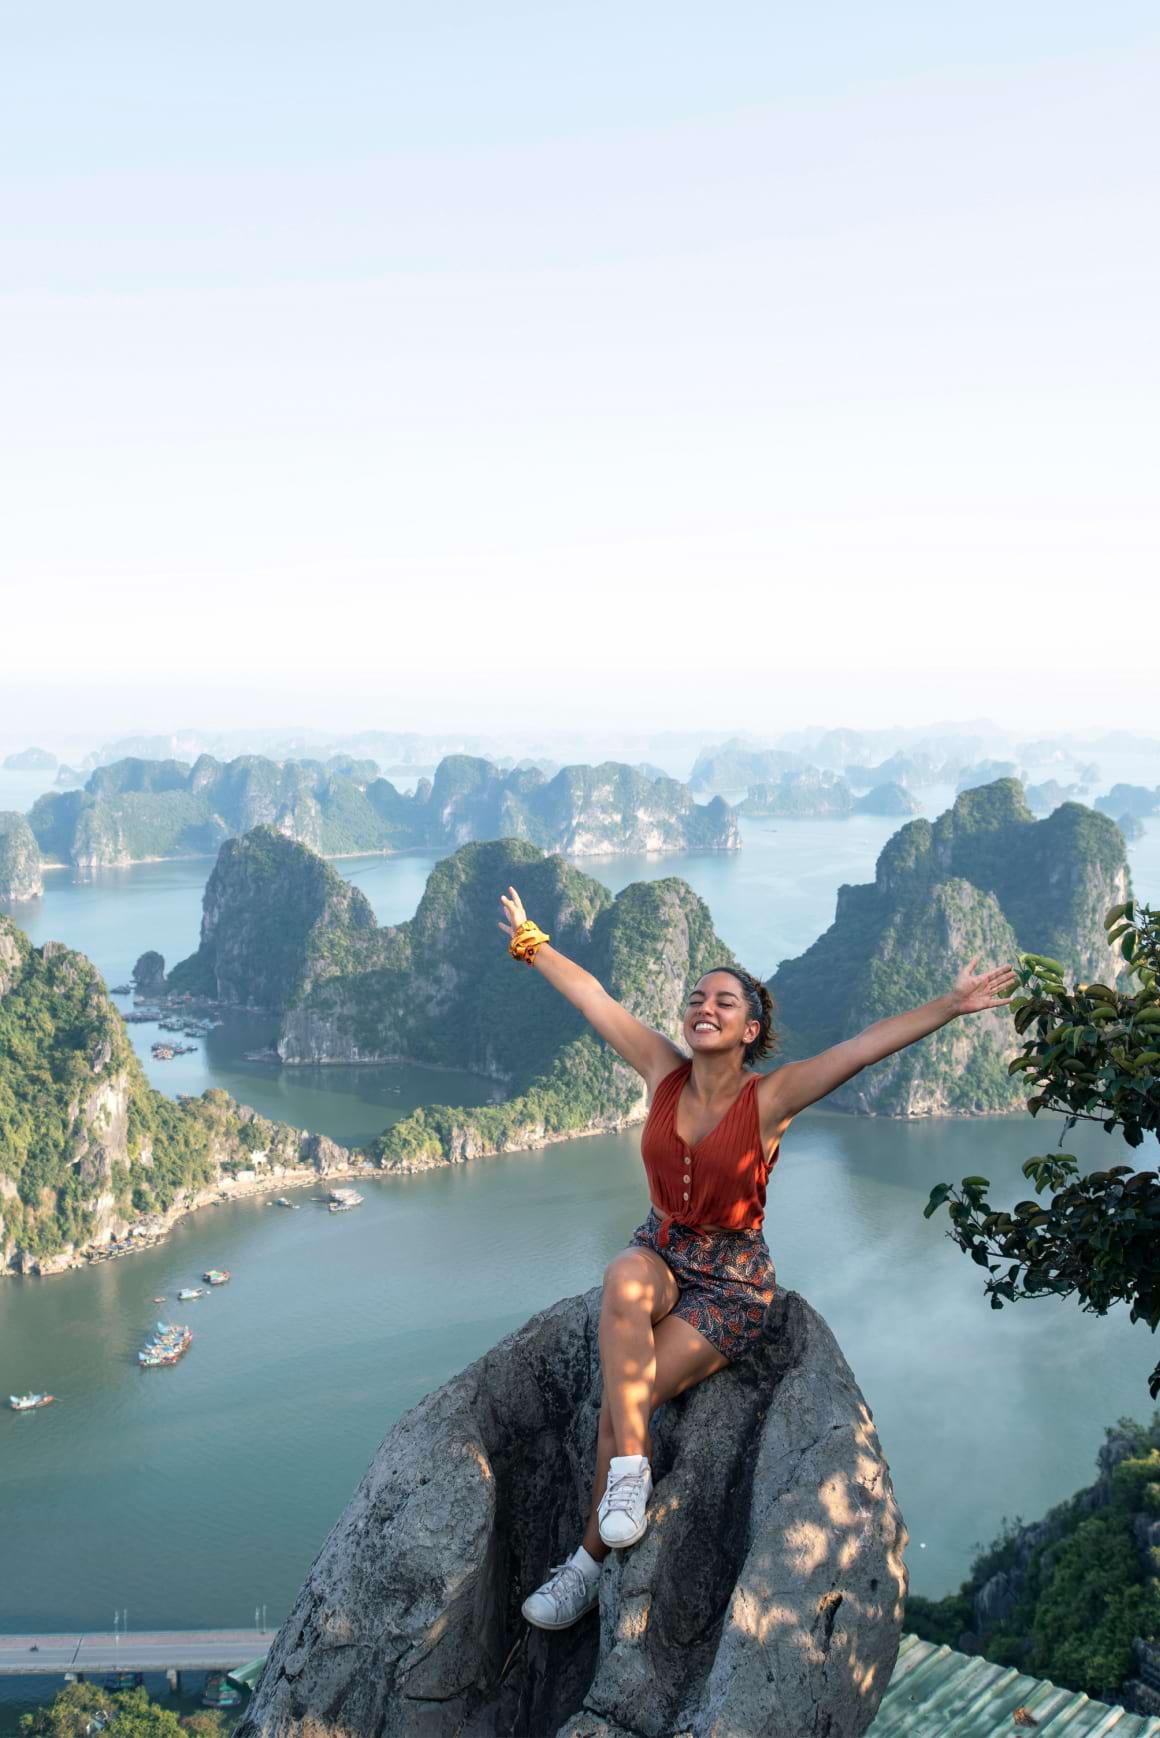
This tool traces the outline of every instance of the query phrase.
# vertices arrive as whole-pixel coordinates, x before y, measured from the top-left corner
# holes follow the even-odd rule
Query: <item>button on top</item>
[[[690,1174],[685,1174],[682,1180],[686,1183],[690,1182]]]

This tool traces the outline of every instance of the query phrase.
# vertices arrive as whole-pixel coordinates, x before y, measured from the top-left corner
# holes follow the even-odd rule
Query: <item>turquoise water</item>
[[[359,1212],[335,1217],[306,1202],[298,1214],[251,1202],[209,1208],[185,1221],[162,1248],[88,1271],[0,1285],[0,1394],[44,1387],[59,1399],[31,1417],[0,1414],[0,1630],[111,1625],[113,1610],[129,1606],[135,1627],[250,1623],[256,1603],[279,1620],[379,1440],[401,1411],[539,1308],[593,1284],[646,1210],[637,1134],[571,1141],[540,1151],[371,1184]],[[1025,1118],[899,1123],[811,1112],[792,1128],[770,1186],[767,1233],[781,1283],[802,1291],[834,1329],[874,1412],[910,1531],[913,1589],[935,1595],[952,1588],[1005,1515],[1031,1518],[1091,1478],[1103,1426],[1125,1412],[1148,1416],[1146,1378],[1159,1348],[1121,1312],[1101,1321],[1058,1299],[992,1312],[982,1295],[981,1274],[920,1211],[933,1182],[982,1171],[1020,1198],[1019,1161],[1045,1148],[1045,1131]],[[838,882],[868,878],[890,822],[748,823],[742,854],[583,862],[614,889],[641,875],[683,874],[709,901],[723,938],[758,970],[802,948],[830,921]],[[195,1056],[149,1069],[168,1092],[219,1083],[293,1123],[351,1140],[413,1103],[489,1090],[471,1077],[401,1068],[287,1071],[241,1059],[264,1036],[261,1022],[237,1020],[213,1035]],[[204,862],[105,871],[83,882],[55,876],[44,899],[14,913],[37,942],[53,935],[85,950],[115,983],[147,946],[174,960],[195,946]],[[352,859],[336,865],[363,886],[384,922],[412,911],[431,858]],[[140,1372],[133,1353],[160,1314],[190,1321],[197,1338],[175,1369]],[[232,1285],[186,1306],[153,1304],[213,1264],[233,1270]],[[1131,853],[1138,892],[1160,892],[1160,830],[1155,823]],[[1102,1134],[1077,1130],[1071,1150],[1109,1158]],[[146,1050],[151,1028],[131,1028]]]

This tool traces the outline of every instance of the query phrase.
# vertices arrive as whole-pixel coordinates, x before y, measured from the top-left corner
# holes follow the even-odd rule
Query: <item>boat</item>
[[[144,1681],[144,1675],[141,1671],[123,1670],[108,1672],[103,1681],[103,1689],[114,1691],[131,1689],[142,1685]]]
[[[210,1286],[219,1286],[228,1282],[232,1276],[228,1270],[209,1269],[203,1273],[202,1277]]]
[[[142,1350],[138,1352],[138,1362],[143,1367],[157,1367],[175,1364],[188,1350],[193,1338],[192,1331],[188,1326],[170,1325],[158,1321],[155,1331]]]
[[[163,1295],[159,1296],[156,1296],[151,1300],[155,1303],[163,1303],[166,1301],[166,1297]]]
[[[54,1398],[51,1394],[34,1393],[21,1396],[9,1396],[10,1407],[17,1412],[23,1412],[38,1409],[53,1403]]]
[[[221,1672],[212,1672],[207,1675],[202,1698],[203,1706],[215,1708],[236,1706],[242,1701],[242,1693],[236,1686],[228,1681],[225,1674]]]
[[[185,1301],[199,1298],[207,1295],[204,1287],[193,1287],[180,1289],[177,1294],[178,1300]]]
[[[288,1198],[284,1196],[276,1198],[273,1204],[280,1207],[296,1211],[300,1209],[299,1204],[293,1202]]]
[[[329,1204],[329,1211],[333,1213],[352,1210],[363,1202],[363,1197],[353,1189],[347,1188],[335,1188],[330,1191]]]

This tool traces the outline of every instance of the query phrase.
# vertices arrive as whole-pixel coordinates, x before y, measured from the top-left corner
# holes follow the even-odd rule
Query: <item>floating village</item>
[[[139,1368],[169,1367],[177,1364],[191,1347],[194,1335],[189,1325],[157,1321],[136,1357]],[[201,1274],[201,1284],[180,1287],[175,1294],[178,1301],[185,1303],[208,1297],[211,1290],[227,1285],[233,1276],[228,1269],[209,1268]],[[364,1197],[351,1187],[334,1187],[324,1196],[312,1196],[311,1200],[326,1206],[331,1214],[349,1212],[363,1204]],[[163,1240],[161,1235],[150,1235],[150,1228],[143,1225],[130,1231],[130,1241],[111,1247],[90,1259],[100,1260]],[[39,1392],[31,1392],[24,1395],[9,1395],[9,1407],[13,1412],[26,1413],[43,1409],[54,1402],[55,1395]],[[300,1205],[283,1194],[267,1204],[293,1211],[301,1211]],[[154,1304],[166,1303],[166,1294],[153,1296]]]

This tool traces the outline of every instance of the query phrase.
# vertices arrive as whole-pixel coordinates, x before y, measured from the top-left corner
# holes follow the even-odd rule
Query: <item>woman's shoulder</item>
[[[662,1096],[682,1086],[692,1067],[692,1059],[682,1054],[674,1049],[673,1065],[653,1082],[649,1103],[654,1106]]]

